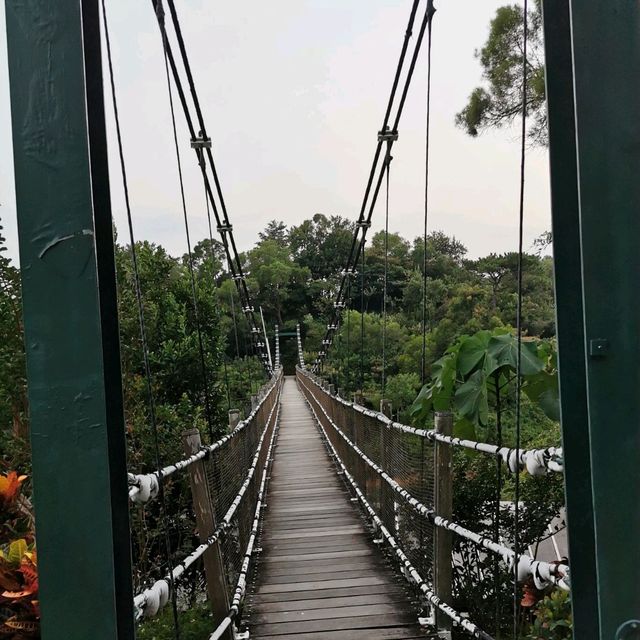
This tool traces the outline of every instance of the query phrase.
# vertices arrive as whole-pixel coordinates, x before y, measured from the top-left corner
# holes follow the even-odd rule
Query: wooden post
[[[228,413],[228,417],[229,431],[230,432],[234,431],[240,421],[240,411],[237,409],[230,409]]]
[[[213,544],[203,555],[208,595],[213,614],[213,628],[217,627],[225,618],[229,610],[229,603],[222,555],[219,544]],[[215,531],[216,525],[212,502],[209,492],[205,465],[204,461],[199,461],[189,466],[190,482],[199,537],[202,543]],[[200,432],[196,429],[190,429],[183,434],[184,451],[188,456],[197,452],[201,447],[201,441]],[[233,636],[229,628],[223,637],[227,640],[232,640]]]
[[[434,534],[434,585],[436,595],[447,604],[451,604],[452,590],[452,532],[436,526]],[[434,506],[436,514],[448,520],[452,518],[452,450],[450,444],[435,442],[435,500]],[[450,436],[453,431],[453,415],[449,412],[435,412],[435,432]],[[447,615],[436,612],[436,622],[439,638],[451,639],[451,620]]]
[[[380,399],[380,412],[384,414],[387,418],[392,419],[392,404],[390,400],[386,399]]]

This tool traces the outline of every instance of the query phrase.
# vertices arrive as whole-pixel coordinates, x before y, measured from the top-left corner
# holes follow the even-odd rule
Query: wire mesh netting
[[[237,435],[211,454],[206,462],[208,487],[216,521],[220,523],[241,494],[240,500],[230,521],[230,525],[219,544],[224,566],[228,596],[230,601],[235,591],[252,528],[262,476],[267,460],[269,445],[276,423],[278,399],[282,383],[281,370],[258,394],[259,405],[237,429]]]
[[[367,410],[332,394],[310,373],[298,369],[298,381],[301,389],[314,410],[336,452],[380,519],[425,581],[432,584],[434,545],[434,525],[410,503],[412,497],[430,510],[434,505],[434,447],[430,440],[422,436],[399,428],[382,414]],[[407,492],[408,496],[402,494],[386,479],[382,477],[380,470]]]

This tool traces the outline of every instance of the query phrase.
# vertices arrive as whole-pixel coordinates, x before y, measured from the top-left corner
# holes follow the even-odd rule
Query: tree
[[[287,237],[288,235],[287,228],[284,222],[275,220],[271,220],[263,232],[259,232],[259,238],[262,242],[269,240],[275,241],[279,245],[283,247],[287,245]]]
[[[255,293],[256,302],[275,318],[280,326],[284,325],[284,312],[285,306],[292,293],[293,289],[305,286],[309,275],[308,269],[299,266],[292,259],[288,248],[279,244],[276,240],[269,239],[263,241],[248,253],[248,258],[250,275],[249,280],[252,289]]]
[[[0,224],[0,430],[11,428],[14,435],[24,439],[28,436],[25,351],[24,350],[20,276],[19,272],[3,254],[6,250],[6,241],[2,233],[2,227]]]
[[[489,35],[483,48],[475,53],[482,66],[485,84],[473,90],[464,109],[456,115],[456,124],[466,130],[468,134],[475,137],[483,130],[510,125],[522,111],[523,93],[523,8],[515,4],[499,7],[490,25]],[[529,136],[534,144],[547,144],[543,39],[541,0],[535,0],[528,16],[528,42],[526,66],[527,72],[527,113],[529,117]]]
[[[292,227],[289,236],[289,242],[292,255],[298,264],[309,269],[312,278],[317,279],[330,278],[338,276],[346,261],[351,245],[353,234],[353,223],[339,216],[328,217],[319,213],[314,215],[312,219],[303,221],[299,226]]]

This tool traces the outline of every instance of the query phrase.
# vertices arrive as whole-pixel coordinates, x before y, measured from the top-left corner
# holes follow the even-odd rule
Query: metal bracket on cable
[[[253,306],[246,306],[242,308],[242,309],[244,313],[253,313],[255,309],[254,308]]]
[[[233,226],[229,223],[227,224],[218,225],[217,230],[220,234],[229,233],[233,230]]]
[[[371,227],[371,221],[369,220],[364,220],[362,221],[357,221],[356,223],[356,227],[358,228],[367,229]]]
[[[332,331],[337,331],[339,327],[338,324],[328,324],[327,326],[327,330]]]
[[[398,140],[398,131],[391,131],[386,129],[378,132],[378,141],[382,142],[386,141],[387,142],[394,142]]]
[[[341,270],[341,275],[343,276],[352,277],[357,275],[358,274],[357,270],[353,267],[349,267],[351,268]]]
[[[332,340],[328,339],[323,339],[322,344],[326,346],[330,346],[332,344]]]
[[[202,135],[202,132],[200,132],[200,136],[196,138],[192,138],[190,142],[192,148],[198,150],[205,149],[209,149],[212,147],[212,143],[211,138]]]
[[[344,309],[346,305],[344,302],[334,302],[334,307],[337,309]]]

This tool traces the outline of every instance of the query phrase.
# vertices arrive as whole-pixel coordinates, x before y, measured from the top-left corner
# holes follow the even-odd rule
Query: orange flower
[[[21,484],[26,480],[27,476],[23,475],[19,476],[14,470],[5,475],[0,475],[0,500],[6,503],[13,502],[17,496],[19,492]]]

